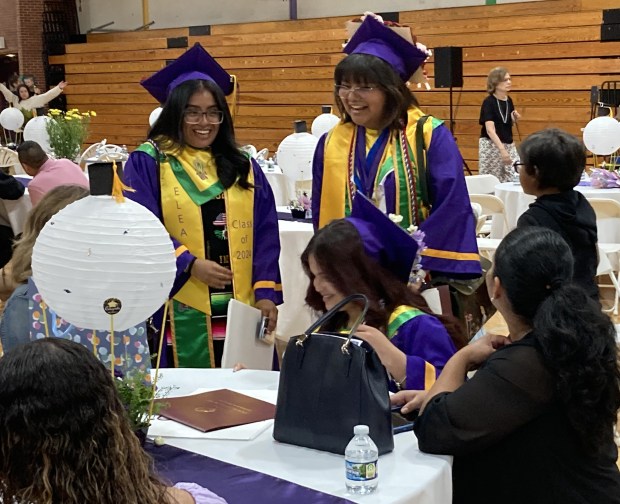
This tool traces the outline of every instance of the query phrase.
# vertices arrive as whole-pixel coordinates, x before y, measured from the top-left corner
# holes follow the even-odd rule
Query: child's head
[[[566,132],[556,128],[550,128],[533,133],[524,140],[519,149],[522,163],[520,171],[520,178],[525,191],[527,192],[527,186],[533,183],[536,190],[542,191],[550,189],[556,189],[560,191],[567,191],[578,185],[586,162],[585,148],[580,140]],[[524,184],[524,179],[528,179],[529,184]]]

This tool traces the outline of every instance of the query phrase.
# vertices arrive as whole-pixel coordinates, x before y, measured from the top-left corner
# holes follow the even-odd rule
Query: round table
[[[499,197],[504,203],[508,229],[504,229],[501,219],[494,218],[493,223],[492,237],[497,238],[503,237],[509,231],[515,228],[519,217],[528,209],[529,205],[535,201],[535,196],[525,194],[520,184],[515,182],[508,182],[495,185],[495,195]],[[620,241],[620,227],[617,222],[612,222],[598,221],[598,237],[600,242],[616,243]],[[583,194],[587,199],[594,198],[604,198],[613,199],[620,202],[620,189],[598,189],[587,186],[578,186],[574,188]]]
[[[273,191],[276,206],[288,205],[291,200],[295,197],[295,185],[280,171],[272,171],[274,172],[263,171],[264,174]]]
[[[343,456],[276,442],[270,427],[252,440],[239,441],[208,439],[166,438],[167,444],[276,477],[322,492],[364,504],[383,503],[448,504],[452,502],[451,457],[428,455],[419,451],[416,437],[410,432],[398,434],[394,437],[394,451],[379,458],[380,478],[378,490],[373,494],[362,496],[348,495],[344,485],[344,461]],[[161,370],[158,387],[176,386],[170,397],[190,394],[198,388],[272,391],[273,397],[278,387],[279,373],[270,371],[244,370],[234,373],[229,369],[171,369]]]
[[[302,267],[300,257],[314,233],[312,224],[308,222],[286,221],[278,220],[281,250],[279,262],[281,275],[284,300],[283,304],[278,307],[278,322],[275,336],[284,341],[288,341],[290,337],[301,334],[309,327],[314,319],[313,312],[305,305],[305,297],[309,280]]]

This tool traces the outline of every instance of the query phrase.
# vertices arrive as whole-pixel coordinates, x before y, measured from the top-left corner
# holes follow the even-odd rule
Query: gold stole
[[[321,192],[319,223],[318,227],[322,228],[332,220],[346,217],[345,202],[350,197],[348,168],[350,161],[349,157],[356,137],[356,125],[350,122],[337,124],[328,135],[325,142],[323,172]],[[408,122],[406,130],[406,137],[412,153],[412,158],[415,162],[416,149],[415,134],[417,122],[424,114],[418,107],[408,109]],[[386,151],[382,155],[381,163],[377,175],[381,175],[384,164],[390,162],[395,171],[398,163],[395,147],[399,137],[391,132]],[[424,141],[427,150],[430,146],[433,126],[429,119],[424,125]],[[396,180],[397,213],[399,213],[398,206],[398,200],[400,193],[400,184],[407,184],[406,180],[401,180],[397,175]]]
[[[227,230],[231,266],[233,277],[234,298],[249,305],[254,305],[254,294],[252,286],[254,200],[254,189],[246,190],[234,184],[223,192],[225,200]],[[206,259],[203,225],[200,205],[195,203],[179,181],[170,165],[170,160],[161,161],[160,176],[163,220],[166,228],[171,236],[179,241],[195,256],[200,259]],[[215,162],[210,152],[186,147],[180,155],[174,156],[179,162],[193,184],[197,193],[203,193],[214,188],[219,181],[217,175]],[[210,316],[211,312],[209,289],[207,285],[194,277],[191,277],[173,298]],[[195,166],[203,167],[206,178],[201,179]],[[253,183],[253,171],[251,165],[247,182]],[[174,155],[167,152],[167,156]],[[213,196],[220,195],[221,191]]]

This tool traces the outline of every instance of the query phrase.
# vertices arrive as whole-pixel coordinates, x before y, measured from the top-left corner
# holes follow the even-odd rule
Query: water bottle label
[[[346,475],[346,480],[357,481],[369,481],[378,478],[377,465],[378,460],[365,463],[360,463],[345,461]]]

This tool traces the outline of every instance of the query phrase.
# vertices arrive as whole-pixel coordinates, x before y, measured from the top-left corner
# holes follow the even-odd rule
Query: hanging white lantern
[[[620,124],[616,119],[606,116],[602,116],[591,120],[586,126],[583,131],[583,140],[585,145],[589,151],[596,155],[609,155],[620,149]]]
[[[316,117],[312,123],[311,127],[311,131],[313,135],[319,138],[324,134],[328,132],[340,122],[340,118],[332,113],[332,107],[327,105],[322,107],[322,114]]]
[[[0,112],[0,125],[5,129],[11,131],[16,131],[23,125],[24,121],[24,116],[22,112],[18,108],[10,107],[5,109]]]
[[[162,107],[157,107],[150,113],[149,118],[149,123],[150,127],[153,127],[160,115],[162,111]]]
[[[296,120],[294,133],[286,137],[280,144],[277,151],[277,161],[282,171],[290,180],[295,181],[312,180],[312,162],[316,146],[318,142],[318,138],[311,134],[307,133],[307,126],[305,121]]]
[[[51,151],[49,140],[49,136],[47,132],[46,125],[51,119],[46,116],[37,116],[28,121],[23,132],[23,139],[26,140],[33,141],[39,144],[45,152],[49,154]]]
[[[127,199],[119,204],[111,195],[86,197],[67,206],[48,221],[36,241],[32,257],[33,278],[44,301],[61,317],[76,326],[98,330],[110,330],[112,313],[114,330],[124,330],[144,321],[162,306],[167,299],[176,275],[176,260],[173,246],[167,231],[154,214],[141,205]],[[107,163],[97,163],[88,167],[92,182],[93,172]]]

